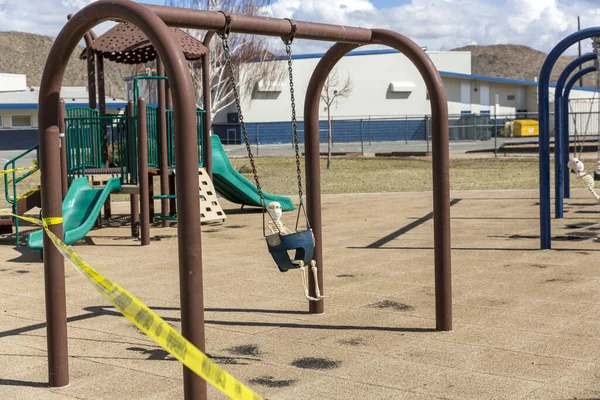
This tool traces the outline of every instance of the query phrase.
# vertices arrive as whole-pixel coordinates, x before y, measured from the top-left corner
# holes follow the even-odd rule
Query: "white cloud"
[[[289,17],[294,19],[377,28],[391,29],[406,35],[421,45],[433,49],[448,49],[470,44],[488,45],[509,43],[526,45],[542,51],[548,51],[563,38],[576,30],[576,17],[581,14],[584,27],[600,24],[600,2],[594,0],[413,0],[401,5],[378,11],[369,0],[353,0],[349,1],[335,0],[322,1],[314,0],[277,0],[269,8],[270,15],[277,17]],[[327,44],[313,45],[309,46],[310,51],[327,48]],[[306,42],[302,43],[296,51],[303,50]]]
[[[78,12],[77,11],[96,0],[0,0],[0,31],[18,31],[35,33],[45,35],[56,36],[67,21],[67,14]],[[114,24],[104,23],[94,29],[96,33],[102,33]]]
[[[576,16],[581,14],[583,27],[600,25],[600,1],[596,0],[416,0],[402,1],[400,5],[379,10],[375,7],[373,0],[275,0],[265,11],[269,16],[364,27],[390,29],[404,34],[423,46],[433,49],[448,49],[470,44],[493,44],[506,43],[527,45],[539,50],[548,51],[561,39],[576,30]],[[56,36],[66,21],[66,15],[76,11],[95,0],[0,0],[0,31],[18,30]],[[297,40],[295,52],[307,52],[322,51],[329,47],[328,43]],[[106,24],[95,29],[99,33],[104,32],[107,28]],[[583,48],[589,51],[590,45],[586,42]]]

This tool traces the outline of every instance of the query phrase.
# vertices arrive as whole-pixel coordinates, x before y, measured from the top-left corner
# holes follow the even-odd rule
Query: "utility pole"
[[[581,57],[582,55],[582,48],[581,41],[579,41],[578,44],[578,56]],[[578,16],[577,19],[578,31],[581,30],[581,25],[580,16]],[[579,86],[582,87],[583,87],[583,76],[582,76],[579,81]],[[581,71],[583,67],[580,63],[579,67],[579,71]]]

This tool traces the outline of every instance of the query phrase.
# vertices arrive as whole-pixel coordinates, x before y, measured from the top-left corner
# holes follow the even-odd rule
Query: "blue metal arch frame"
[[[557,82],[554,96],[555,102],[555,199],[555,218],[563,218],[563,199],[570,197],[569,182],[569,172],[566,166],[568,162],[569,154],[569,136],[563,135],[563,114],[568,114],[568,110],[563,109],[563,90],[569,76],[579,67],[585,63],[596,59],[595,53],[586,53],[586,54],[574,60],[568,64],[561,74]]]
[[[569,126],[569,99],[571,91],[579,79],[586,75],[597,71],[596,66],[590,66],[579,71],[568,81],[564,88],[564,92],[561,98],[561,108],[562,118],[560,122],[561,124],[561,134],[565,143],[569,142],[570,129]],[[570,172],[568,168],[565,168],[563,177],[564,185],[564,194],[565,198],[570,198]],[[564,166],[568,162],[569,156],[569,146],[563,148],[563,159],[566,160]]]
[[[550,184],[550,162],[549,101],[550,76],[553,68],[560,56],[571,46],[582,40],[598,36],[600,36],[600,27],[594,27],[578,31],[570,35],[557,44],[547,57],[542,67],[540,74],[538,105],[540,134],[539,132],[539,176],[540,182],[539,186],[540,202],[540,245],[541,249],[551,249],[551,207]]]

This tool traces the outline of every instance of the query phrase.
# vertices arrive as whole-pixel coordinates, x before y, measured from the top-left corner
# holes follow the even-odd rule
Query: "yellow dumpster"
[[[539,136],[539,124],[537,120],[515,120],[513,123],[513,137],[520,137]]]

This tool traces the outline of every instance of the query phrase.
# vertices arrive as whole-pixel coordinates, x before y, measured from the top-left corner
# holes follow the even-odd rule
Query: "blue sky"
[[[353,26],[385,28],[399,32],[409,37],[419,44],[433,50],[448,49],[471,44],[487,45],[494,44],[522,44],[547,52],[562,38],[575,31],[577,15],[581,15],[583,28],[600,24],[600,0],[273,0],[267,12],[274,17],[323,22]],[[94,0],[0,0],[0,31],[21,31],[56,36],[65,22],[67,14],[75,12]],[[297,41],[296,52],[321,52],[330,45],[322,42]],[[164,4],[164,0],[135,0],[143,3]],[[95,29],[99,34],[107,29],[111,24],[104,24]],[[585,43],[584,48],[589,49],[589,43]]]

